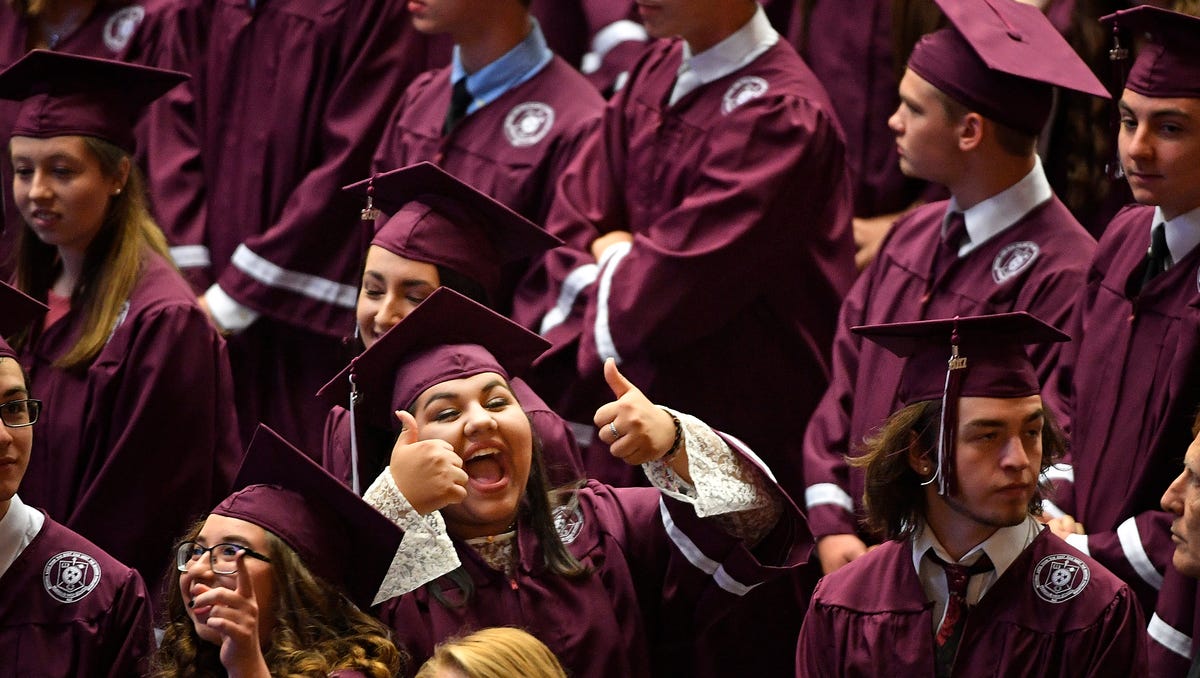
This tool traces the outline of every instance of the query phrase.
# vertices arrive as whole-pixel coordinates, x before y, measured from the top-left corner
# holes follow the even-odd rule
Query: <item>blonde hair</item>
[[[120,193],[112,197],[101,228],[87,249],[80,281],[71,294],[71,303],[84,317],[83,330],[73,346],[54,363],[56,367],[68,370],[84,368],[96,357],[107,342],[117,323],[124,306],[142,275],[145,257],[152,253],[170,261],[166,238],[148,211],[143,177],[127,152],[114,144],[97,138],[84,136],[82,141],[99,162],[102,173],[108,178],[119,177],[123,162],[130,162],[129,176]],[[56,247],[43,243],[26,224],[18,236],[16,271],[17,288],[44,301],[60,269]],[[20,349],[29,344],[41,331],[36,327],[13,340],[14,347]]]
[[[515,676],[526,678],[566,678],[566,673],[554,654],[539,640],[524,630],[508,627],[484,628],[463,638],[447,640],[437,646],[432,657],[421,667],[415,678],[437,678],[439,671],[446,669],[457,670],[469,678],[509,678]]]

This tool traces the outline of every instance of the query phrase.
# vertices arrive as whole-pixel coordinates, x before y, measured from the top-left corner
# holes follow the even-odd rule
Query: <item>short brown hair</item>
[[[864,503],[866,510],[865,524],[868,529],[886,539],[902,539],[910,537],[921,523],[926,511],[925,493],[921,484],[923,480],[908,464],[909,451],[915,445],[923,454],[936,450],[942,407],[939,399],[913,403],[893,414],[865,442],[863,456],[848,459],[849,463],[865,470]],[[1044,408],[1041,473],[1065,456],[1067,443],[1064,435],[1048,408]],[[1040,515],[1043,496],[1049,493],[1050,487],[1042,480],[1029,505],[1030,515]],[[932,461],[936,468],[937,461],[935,457]]]

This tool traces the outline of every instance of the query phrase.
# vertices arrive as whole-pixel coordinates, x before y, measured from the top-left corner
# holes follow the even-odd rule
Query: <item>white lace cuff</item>
[[[687,483],[675,473],[664,460],[657,460],[643,464],[643,469],[651,482],[668,496],[693,505],[697,515],[701,518],[774,506],[775,501],[757,469],[730,448],[728,444],[703,422],[695,417],[665,408],[680,420],[692,484]]]
[[[423,516],[415,510],[397,487],[389,469],[385,468],[364,495],[363,499],[403,529],[405,534],[371,606],[376,605],[414,590],[459,567],[461,563],[446,530],[445,523],[439,511]]]

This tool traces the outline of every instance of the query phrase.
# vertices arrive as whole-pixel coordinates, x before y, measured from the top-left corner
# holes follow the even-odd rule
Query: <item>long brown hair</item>
[[[866,513],[865,526],[880,537],[888,539],[904,539],[910,537],[922,522],[927,509],[922,479],[909,465],[909,453],[914,448],[924,454],[936,449],[942,408],[940,399],[910,404],[889,417],[879,429],[866,439],[862,456],[849,458],[848,463],[865,470],[864,502]],[[1048,408],[1043,408],[1041,473],[1065,456],[1067,445],[1065,437]],[[1028,507],[1030,515],[1040,515],[1043,497],[1050,492],[1050,486],[1040,480],[1038,487]],[[932,465],[937,466],[936,455],[930,454]]]
[[[371,678],[390,678],[403,669],[408,670],[409,658],[390,640],[390,632],[381,622],[358,609],[351,601],[308,569],[295,551],[267,530],[266,540],[277,597],[275,622],[264,657],[272,676],[308,676],[324,678],[332,672],[344,669],[360,671]],[[165,629],[162,644],[153,657],[150,674],[154,678],[176,678],[227,675],[219,659],[220,648],[199,638],[187,613],[179,583],[181,573],[172,566],[168,581]],[[192,527],[182,541],[194,540],[204,525],[203,519]]]
[[[145,257],[150,252],[170,261],[166,238],[148,211],[143,177],[127,152],[114,144],[94,137],[82,137],[88,151],[97,159],[105,178],[119,178],[123,162],[130,160],[129,176],[120,193],[112,197],[101,228],[87,248],[80,280],[71,294],[71,306],[84,316],[83,330],[73,346],[55,362],[55,366],[67,370],[83,369],[99,354],[115,328],[125,305],[142,274]],[[43,242],[26,226],[17,234],[16,287],[43,301],[61,270],[56,247]],[[20,349],[30,344],[40,333],[40,327],[35,327],[13,339],[14,347]]]

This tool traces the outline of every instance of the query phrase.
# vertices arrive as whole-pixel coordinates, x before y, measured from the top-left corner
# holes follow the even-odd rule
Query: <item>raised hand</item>
[[[396,486],[419,514],[427,514],[452,504],[461,503],[467,496],[468,475],[463,469],[463,461],[450,443],[440,439],[420,440],[418,426],[413,416],[406,411],[396,411],[396,416],[404,427],[393,448],[390,463],[390,469]]]
[[[675,441],[675,426],[671,415],[651,402],[643,393],[620,373],[613,359],[609,358],[604,365],[604,377],[617,399],[600,407],[594,417],[594,423],[598,427],[600,440],[608,444],[613,455],[632,465],[640,464],[661,458],[669,451]]]
[[[243,554],[238,554],[238,570],[236,576],[236,587],[231,589],[220,586],[208,589],[194,598],[192,604],[194,610],[210,609],[205,623],[221,635],[220,659],[230,678],[265,677],[269,674],[262,652],[259,634],[259,608],[252,581]]]

